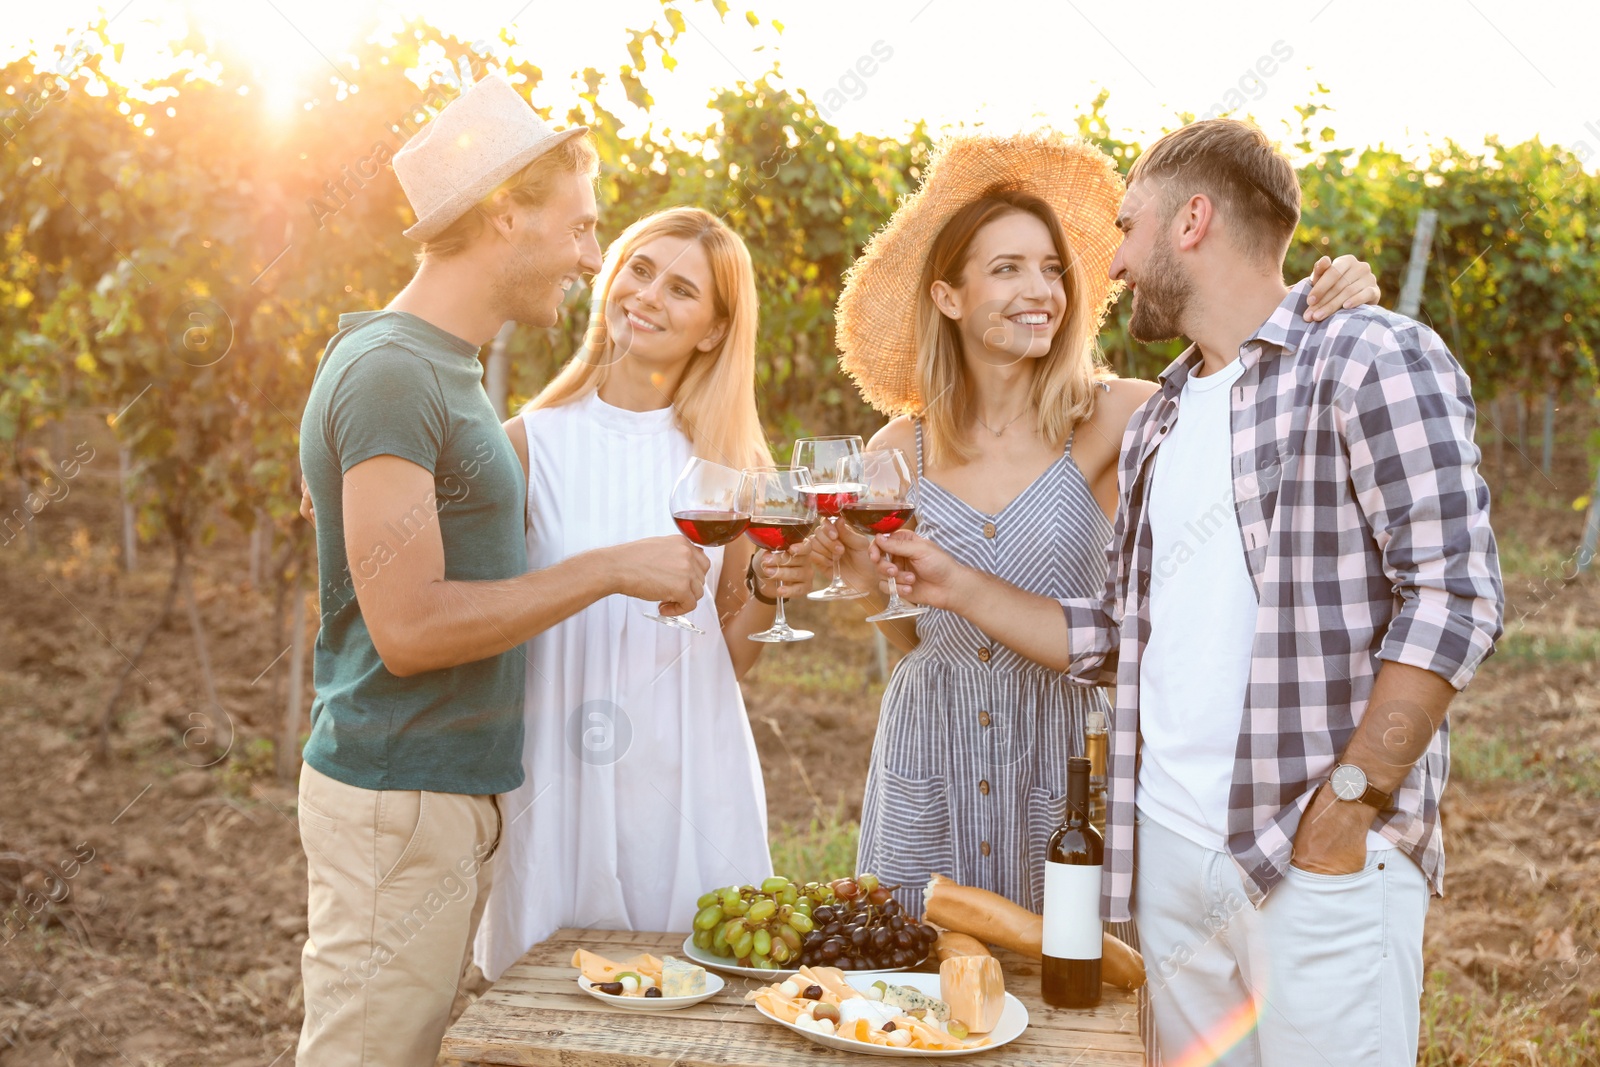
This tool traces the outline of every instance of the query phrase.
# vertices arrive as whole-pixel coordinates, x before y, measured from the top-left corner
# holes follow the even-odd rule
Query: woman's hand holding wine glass
[[[750,517],[745,534],[760,547],[771,553],[783,553],[785,566],[795,562],[795,550],[813,534],[818,523],[816,494],[804,491],[811,486],[810,472],[805,468],[791,469],[762,467],[744,470],[739,492],[739,510]],[[813,632],[793,629],[786,622],[784,599],[781,594],[777,599],[776,619],[769,629],[749,636],[751,640],[767,643],[778,643],[805,640],[814,636]]]
[[[816,534],[785,552],[773,552],[757,549],[755,568],[758,590],[769,599],[789,598],[809,592],[816,555],[815,550]],[[826,566],[825,560],[820,566]]]

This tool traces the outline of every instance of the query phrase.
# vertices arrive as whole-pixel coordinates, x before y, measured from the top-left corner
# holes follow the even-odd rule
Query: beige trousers
[[[373,791],[341,783],[304,764],[299,781],[299,825],[308,868],[308,937],[301,956],[306,1014],[295,1062],[301,1067],[433,1067],[444,1033],[465,999],[463,978],[471,960],[471,945],[491,885],[491,858],[501,830],[497,798],[421,791]]]

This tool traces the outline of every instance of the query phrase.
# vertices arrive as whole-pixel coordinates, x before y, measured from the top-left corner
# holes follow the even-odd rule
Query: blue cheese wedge
[[[889,985],[882,996],[882,1003],[897,1007],[907,1012],[917,1009],[924,1009],[928,1016],[943,1022],[948,1022],[950,1018],[950,1007],[945,1001],[921,992],[909,986],[897,985]]]
[[[699,966],[667,955],[662,962],[662,976],[661,989],[663,997],[668,998],[699,995],[706,991],[706,971]]]

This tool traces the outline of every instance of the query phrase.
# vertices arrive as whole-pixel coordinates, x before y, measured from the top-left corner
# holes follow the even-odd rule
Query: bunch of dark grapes
[[[833,902],[817,906],[812,913],[814,928],[802,940],[801,964],[836,967],[844,970],[909,969],[925,959],[938,935],[934,929],[903,913],[899,903],[892,898],[891,887],[882,886],[874,875],[865,874],[832,882]]]

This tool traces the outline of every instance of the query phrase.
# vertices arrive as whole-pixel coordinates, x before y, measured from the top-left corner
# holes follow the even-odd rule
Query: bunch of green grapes
[[[727,886],[704,894],[697,902],[698,909],[693,922],[695,946],[722,958],[735,960],[739,966],[776,970],[798,965],[805,936],[815,931],[812,910],[833,900],[833,891],[828,884],[809,882],[800,885],[781,875],[764,880],[760,885]]]

